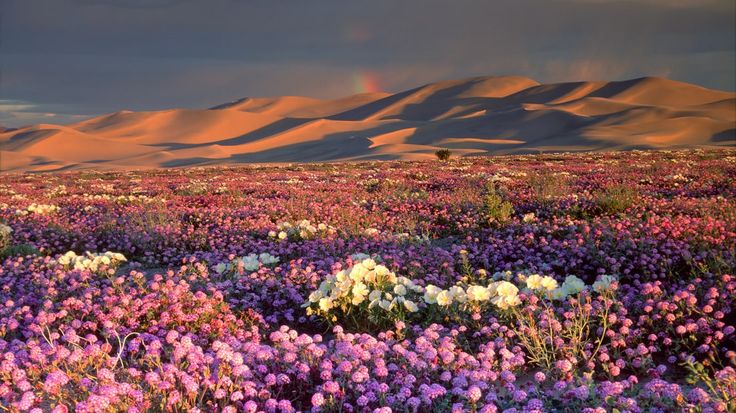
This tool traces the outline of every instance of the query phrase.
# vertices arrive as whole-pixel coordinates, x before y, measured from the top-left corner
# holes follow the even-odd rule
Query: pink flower
[[[322,393],[317,392],[313,394],[311,398],[311,402],[314,407],[321,407],[326,402]]]

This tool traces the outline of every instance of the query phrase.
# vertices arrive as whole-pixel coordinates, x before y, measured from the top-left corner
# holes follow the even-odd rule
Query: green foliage
[[[0,259],[5,259],[9,257],[18,256],[24,256],[35,255],[39,256],[41,255],[40,251],[33,246],[29,244],[21,244],[19,245],[14,245],[8,246],[0,251]]]
[[[516,323],[511,329],[527,352],[530,364],[540,367],[547,371],[554,371],[555,361],[568,359],[572,356],[579,361],[581,366],[595,358],[602,346],[609,328],[608,316],[612,309],[615,293],[614,289],[605,289],[597,299],[592,298],[589,291],[585,291],[570,297],[565,304],[569,310],[570,317],[564,316],[548,296],[540,295],[537,306],[519,306],[510,308],[511,319]],[[595,311],[591,311],[594,300],[599,300],[600,304]],[[551,328],[550,324],[559,328]]]
[[[489,183],[486,188],[486,193],[483,199],[483,205],[482,214],[486,225],[492,225],[495,223],[503,223],[508,221],[514,212],[513,206],[509,201],[505,201],[501,195],[498,192],[493,184]]]
[[[596,194],[594,201],[598,209],[605,214],[617,214],[622,213],[632,206],[636,201],[638,197],[637,191],[630,186],[622,185],[618,184],[607,188]]]
[[[688,372],[686,379],[687,383],[694,386],[698,386],[704,389],[712,399],[720,401],[727,411],[731,412],[736,411],[736,400],[733,396],[736,392],[736,381],[732,375],[724,375],[718,378],[717,369],[713,367],[720,364],[712,357],[701,362],[693,359],[687,359],[682,365]]]
[[[441,161],[446,161],[450,159],[451,155],[452,154],[450,150],[445,148],[446,149],[441,149],[435,152],[436,157]]]
[[[570,189],[566,177],[560,174],[543,173],[545,174],[540,174],[534,175],[529,179],[529,183],[534,192],[538,202],[545,203],[552,201],[556,198],[562,197],[568,194]]]

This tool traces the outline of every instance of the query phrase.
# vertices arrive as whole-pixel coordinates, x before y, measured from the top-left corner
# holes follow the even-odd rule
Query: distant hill
[[[294,162],[431,158],[438,148],[448,148],[458,155],[469,155],[660,148],[708,147],[736,144],[736,93],[713,90],[686,83],[654,77],[608,82],[578,82],[542,84],[524,77],[502,76],[437,82],[395,94],[379,93],[361,94],[333,100],[324,100],[291,96],[267,98],[247,98],[202,110],[177,109],[149,112],[121,111],[70,125],[41,124],[14,129],[0,129],[0,170],[5,171],[49,171],[80,168],[105,169],[172,167],[257,162]]]

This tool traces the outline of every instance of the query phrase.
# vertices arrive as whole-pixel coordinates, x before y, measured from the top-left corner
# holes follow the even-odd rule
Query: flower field
[[[736,150],[572,154],[467,158],[442,162],[378,162],[110,172],[70,172],[51,175],[3,175],[0,184],[0,412],[298,412],[736,412]]]

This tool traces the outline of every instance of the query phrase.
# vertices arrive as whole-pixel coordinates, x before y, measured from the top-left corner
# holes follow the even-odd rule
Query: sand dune
[[[121,111],[66,126],[43,124],[13,129],[0,129],[0,171],[48,171],[85,168],[114,169],[226,164],[244,162],[293,162],[376,159],[430,159],[438,148],[448,148],[458,155],[651,148],[727,146],[736,144],[736,93],[707,89],[691,84],[653,77],[611,82],[577,82],[542,84],[524,77],[483,77],[433,83],[395,94],[380,93],[362,94],[331,100],[291,96],[267,98],[247,98],[201,110],[176,109],[150,112]]]

